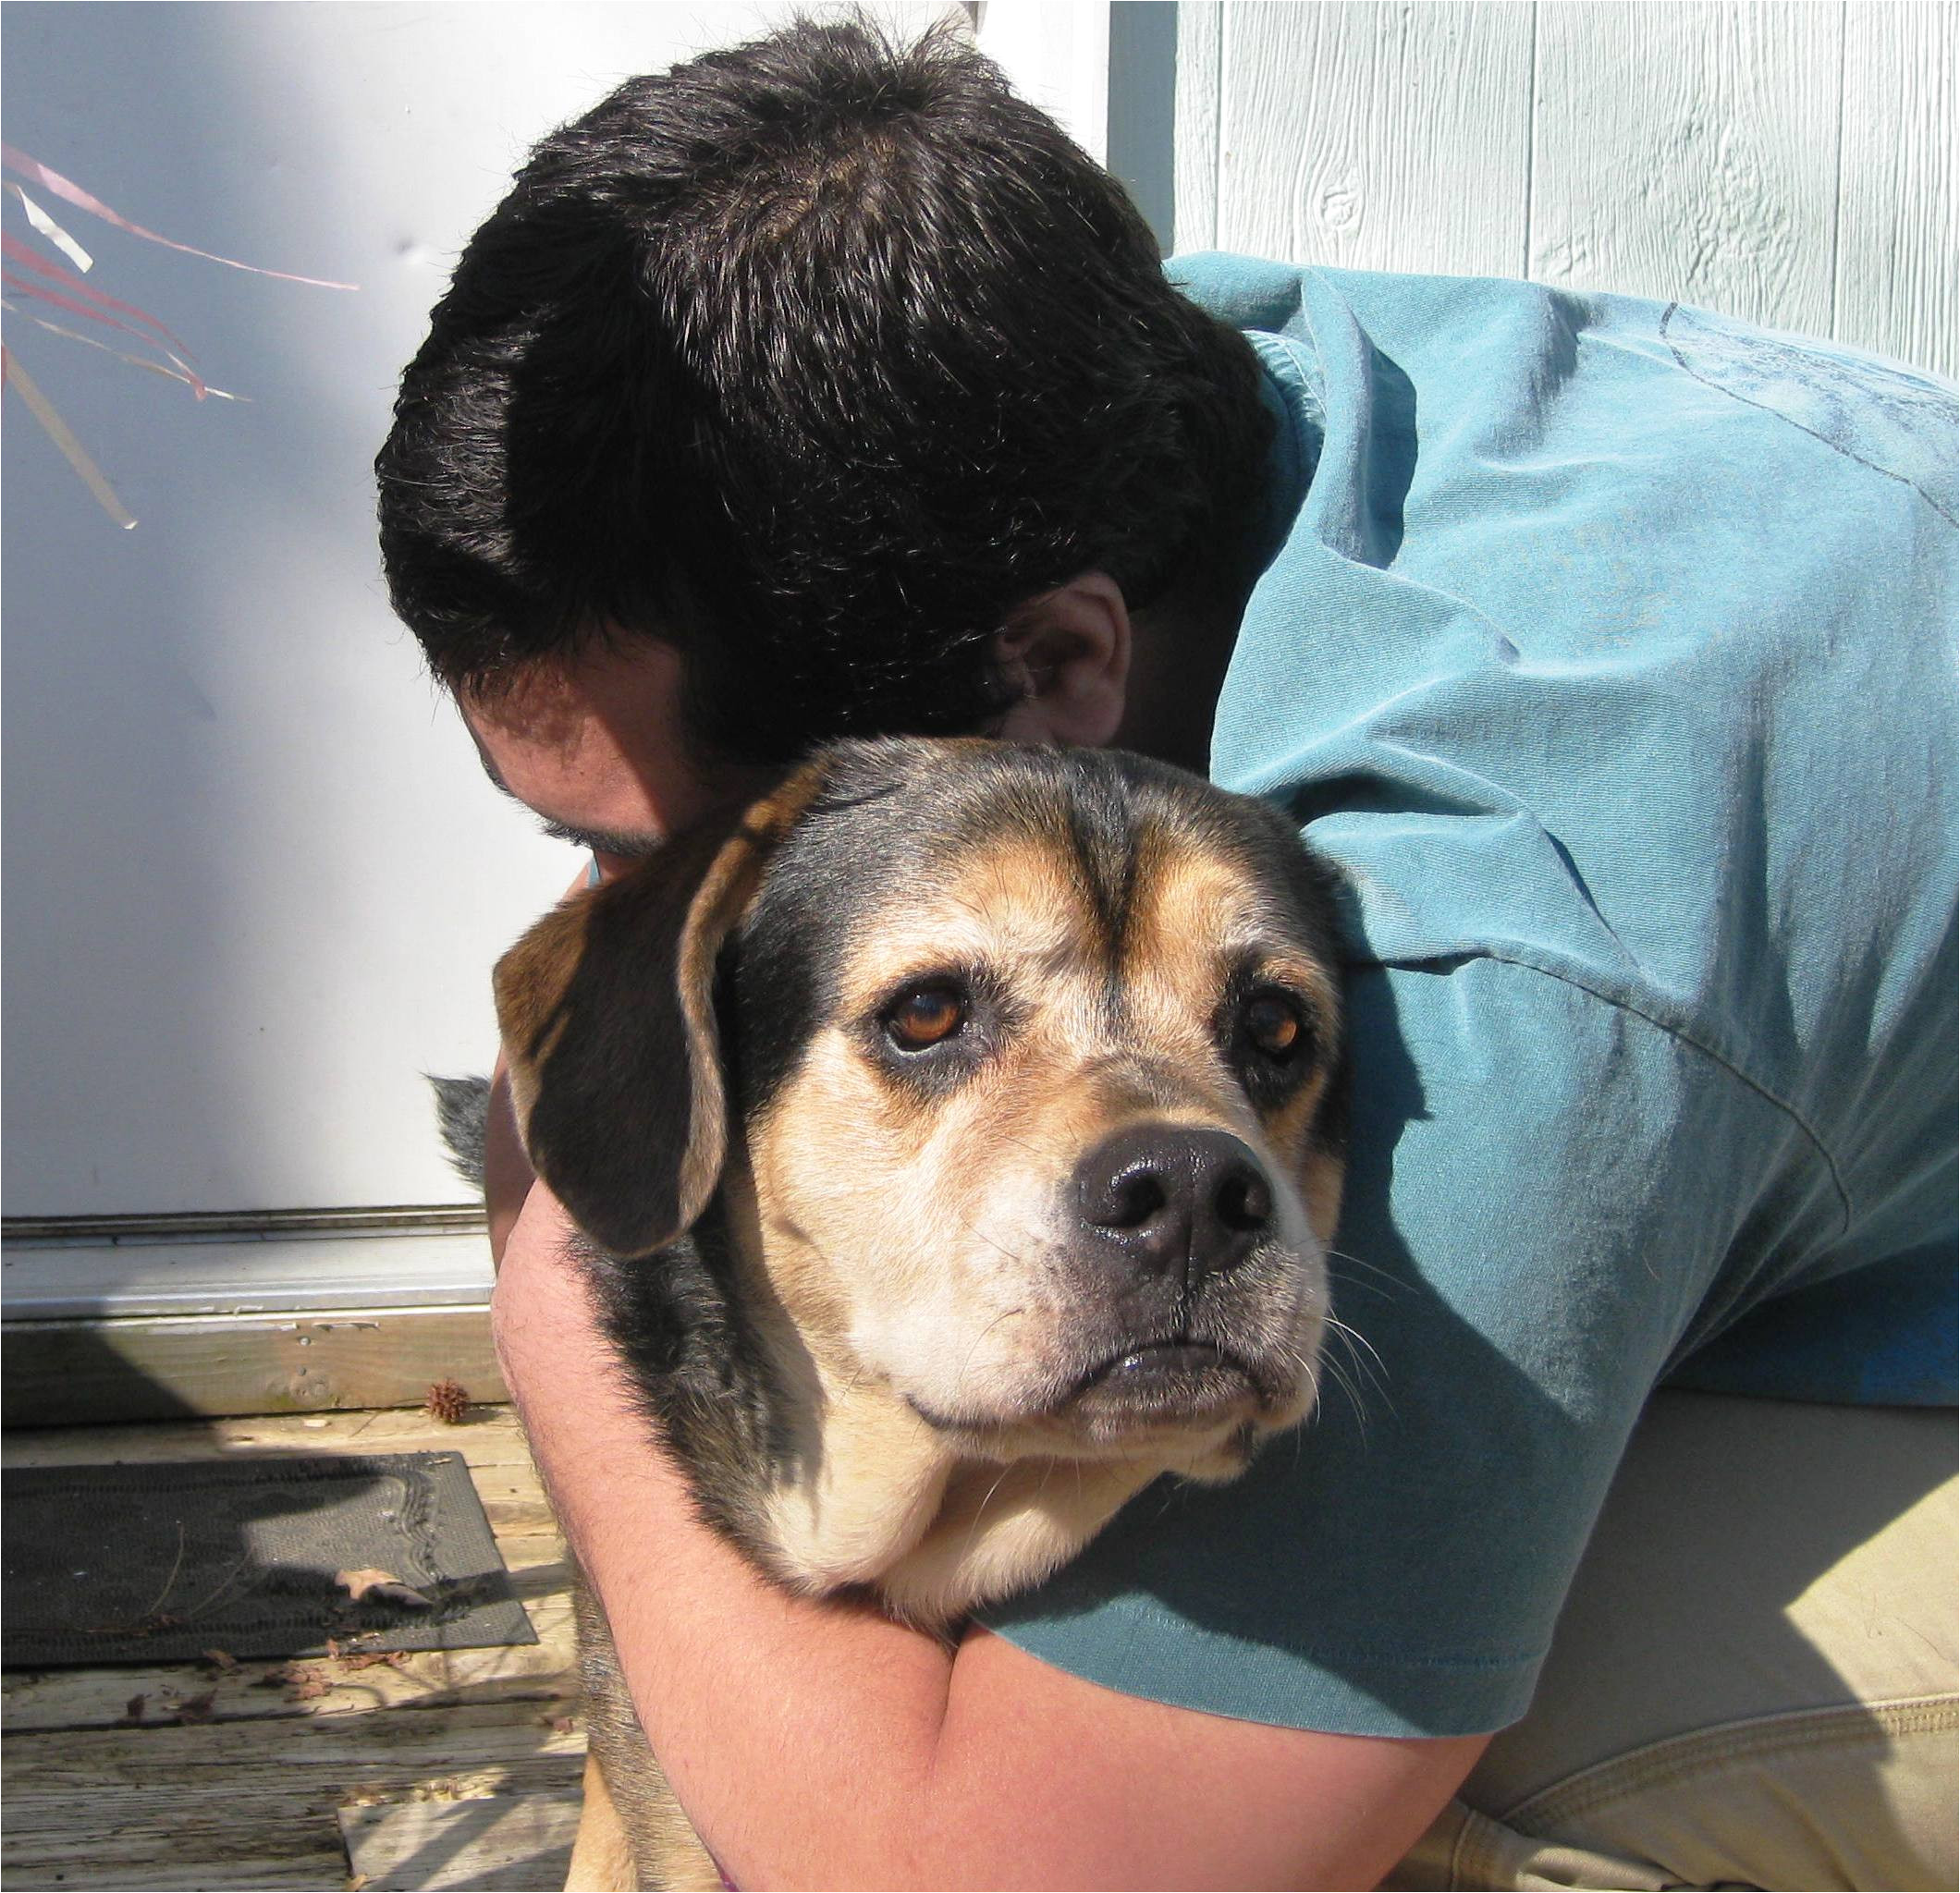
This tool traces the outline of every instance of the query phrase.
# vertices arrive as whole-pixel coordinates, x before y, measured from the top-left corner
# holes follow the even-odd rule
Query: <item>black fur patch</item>
[[[445,1078],[423,1074],[435,1095],[438,1127],[452,1166],[460,1178],[480,1191],[484,1188],[484,1148],[486,1141],[490,1080],[482,1076]]]

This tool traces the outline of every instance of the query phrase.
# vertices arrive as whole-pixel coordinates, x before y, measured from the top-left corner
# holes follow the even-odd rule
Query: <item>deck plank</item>
[[[30,1732],[117,1728],[129,1722],[129,1703],[141,1696],[142,1726],[173,1724],[185,1702],[202,1704],[191,1713],[214,1722],[267,1721],[365,1713],[380,1709],[429,1709],[494,1702],[569,1703],[575,1691],[570,1608],[560,1564],[517,1573],[549,1580],[553,1588],[538,1595],[518,1587],[540,1642],[536,1644],[400,1653],[398,1663],[330,1658],[245,1661],[228,1671],[199,1663],[10,1672],[5,1686],[5,1727],[10,1738]]]
[[[206,1459],[250,1451],[325,1452],[330,1451],[390,1452],[452,1449],[461,1451],[472,1467],[497,1465],[528,1468],[531,1461],[513,1411],[508,1406],[477,1406],[458,1424],[444,1424],[417,1409],[356,1410],[317,1413],[212,1418],[131,1424],[10,1430],[0,1437],[0,1463],[8,1467]]]
[[[171,1789],[190,1802],[274,1801],[331,1812],[342,1805],[396,1799],[449,1799],[497,1790],[511,1779],[555,1786],[579,1774],[584,1740],[570,1717],[533,1703],[491,1703],[426,1710],[288,1718],[270,1729],[255,1720],[122,1729],[63,1730],[8,1743],[7,1818],[113,1789]]]
[[[577,1830],[582,1797],[575,1789],[515,1798],[500,1796],[449,1803],[411,1803],[343,1809],[338,1818],[354,1872],[369,1893],[394,1893],[394,1889],[474,1889],[474,1893],[563,1887]]]
[[[179,1414],[202,1416],[412,1408],[437,1380],[457,1379],[480,1399],[506,1398],[491,1339],[488,1310],[481,1305],[337,1309],[239,1314],[0,1321],[0,1418],[7,1425],[90,1424],[111,1419],[135,1423]]]
[[[398,1664],[311,1658],[296,1666],[303,1690],[284,1687],[281,1663],[141,1665],[7,1673],[0,1695],[0,1716],[7,1732],[7,1820],[1,1850],[8,1887],[78,1889],[342,1888],[349,1881],[348,1833],[393,1862],[387,1885],[552,1887],[562,1884],[557,1829],[578,1782],[585,1741],[576,1714],[573,1641],[565,1553],[510,1411],[480,1407],[457,1427],[409,1410],[212,1420],[9,1433],[0,1442],[0,1460],[10,1466],[154,1461],[286,1453],[460,1451],[470,1466],[501,1554],[541,1641],[533,1646],[406,1653]],[[131,1726],[127,1710],[140,1694],[142,1721]],[[497,1805],[441,1812],[495,1796]]]
[[[342,1888],[349,1878],[345,1843],[334,1811],[297,1808],[287,1801],[185,1802],[168,1788],[128,1791],[82,1816],[80,1810],[47,1804],[9,1806],[4,1846],[8,1893],[30,1889],[148,1889],[148,1893],[197,1889]]]

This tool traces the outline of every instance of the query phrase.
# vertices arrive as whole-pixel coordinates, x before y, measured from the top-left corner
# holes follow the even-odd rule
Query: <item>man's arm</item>
[[[603,1362],[609,1353],[581,1272],[566,1265],[564,1212],[540,1185],[511,1219],[495,1301],[499,1353],[559,1518],[605,1604],[644,1728],[692,1820],[739,1886],[1369,1887],[1408,1849],[1469,1771],[1487,1738],[1405,1741],[1294,1731],[1182,1710],[1117,1694],[1049,1667],[986,1631],[971,1631],[954,1653],[863,1604],[792,1597],[774,1586],[695,1517],[680,1476]]]

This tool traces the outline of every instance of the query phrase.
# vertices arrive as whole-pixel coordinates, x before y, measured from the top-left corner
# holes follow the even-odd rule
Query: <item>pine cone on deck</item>
[[[454,1380],[445,1379],[433,1384],[429,1388],[424,1402],[424,1411],[435,1420],[447,1424],[459,1424],[467,1415],[471,1403],[467,1390]]]

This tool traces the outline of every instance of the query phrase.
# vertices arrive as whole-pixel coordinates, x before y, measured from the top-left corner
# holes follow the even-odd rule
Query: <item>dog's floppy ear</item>
[[[727,1152],[726,1103],[712,995],[718,951],[754,894],[771,852],[823,787],[824,769],[812,763],[746,810],[682,837],[627,876],[570,899],[533,926],[497,963],[494,986],[518,1121],[532,1164],[582,1227],[614,1255],[643,1256],[673,1240],[701,1215],[715,1190]]]

